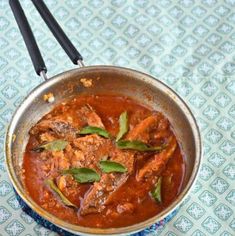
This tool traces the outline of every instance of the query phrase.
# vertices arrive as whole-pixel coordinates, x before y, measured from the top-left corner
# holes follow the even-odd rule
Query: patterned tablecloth
[[[235,150],[235,20],[235,0],[176,0],[81,0],[45,0],[45,1],[76,46],[81,52],[87,65],[110,64],[134,68],[148,73],[159,78],[179,93],[185,100],[191,108],[199,124],[203,139],[204,153],[200,175],[193,190],[180,210],[169,223],[156,229],[153,227],[143,232],[142,235],[191,235],[195,236],[210,235],[230,236],[235,235],[235,217],[234,213],[235,197],[235,166],[234,162]],[[13,112],[30,90],[42,81],[35,74],[32,65],[10,9],[7,0],[0,0],[0,146],[0,235],[56,235],[35,222],[32,218],[23,212],[17,200],[8,177],[4,161],[4,135]],[[74,67],[53,37],[37,13],[30,0],[21,1],[32,26],[47,64],[49,76]]]

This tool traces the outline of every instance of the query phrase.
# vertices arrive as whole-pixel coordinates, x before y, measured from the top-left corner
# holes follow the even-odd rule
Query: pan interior
[[[18,192],[23,193],[25,201],[33,202],[30,198],[24,191],[20,173],[24,151],[28,140],[28,133],[30,128],[43,116],[50,111],[53,107],[62,102],[80,94],[118,94],[128,96],[144,104],[162,112],[169,119],[172,126],[185,155],[186,163],[186,172],[182,188],[182,193],[178,196],[178,201],[182,200],[183,195],[187,192],[189,187],[192,183],[198,170],[201,151],[198,129],[192,116],[186,105],[182,101],[173,91],[159,81],[145,74],[128,69],[108,66],[93,66],[69,71],[56,76],[44,83],[34,90],[31,93],[25,100],[14,115],[7,136],[6,148],[7,154],[7,162],[10,175],[14,185]],[[53,93],[55,97],[55,103],[48,103],[43,100],[43,95],[51,92]],[[87,88],[80,82],[80,78],[92,79],[92,86]],[[169,206],[166,212],[172,209],[175,206]],[[39,207],[39,205],[35,208],[36,212]],[[155,217],[155,221],[159,219]]]

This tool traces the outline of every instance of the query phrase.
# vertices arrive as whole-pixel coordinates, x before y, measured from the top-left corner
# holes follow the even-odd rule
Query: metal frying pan
[[[82,61],[82,57],[69,40],[51,14],[42,0],[32,0],[34,4],[44,20],[72,61],[80,67],[76,69],[64,72],[53,77],[48,80],[46,76],[46,68],[32,32],[18,0],[9,0],[13,12],[25,42],[35,68],[36,73],[46,80],[38,86],[29,94],[18,108],[12,119],[7,132],[5,142],[7,167],[12,184],[22,199],[35,211],[44,218],[58,226],[72,233],[85,235],[90,234],[102,234],[110,235],[115,234],[119,235],[127,233],[133,233],[141,230],[164,218],[180,205],[188,193],[194,183],[199,169],[202,152],[201,141],[198,127],[194,118],[190,110],[183,100],[173,91],[167,86],[160,81],[146,74],[133,70],[125,68],[112,66],[89,66],[85,67]],[[137,224],[126,227],[102,229],[85,227],[71,224],[60,219],[47,212],[33,201],[24,188],[21,177],[21,167],[25,148],[29,137],[28,132],[33,125],[38,122],[40,118],[50,111],[58,104],[80,94],[119,94],[128,96],[161,112],[169,119],[175,131],[177,137],[182,146],[186,159],[186,173],[182,187],[182,191],[177,198],[172,204],[159,214],[147,220]],[[52,103],[47,103],[42,99],[43,95],[50,92],[54,93],[55,101]],[[85,88],[80,81],[81,78],[88,78],[93,80],[93,87]]]

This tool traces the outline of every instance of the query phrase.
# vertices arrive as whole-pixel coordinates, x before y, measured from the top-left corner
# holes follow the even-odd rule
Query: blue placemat
[[[37,224],[56,233],[57,233],[61,236],[75,236],[75,234],[71,233],[60,228],[46,220],[40,216],[29,207],[21,198],[15,191],[16,198],[20,206],[24,213],[33,218]],[[157,229],[164,227],[165,223],[166,224],[175,216],[179,209],[179,207],[171,213],[165,218],[148,228],[147,228],[144,230],[137,233],[130,235],[133,236],[141,236],[146,235],[152,232],[152,233],[156,232]]]
[[[175,217],[169,222],[163,226],[159,227],[154,226],[144,232],[145,235],[165,235],[169,236],[182,235],[203,236],[207,235],[230,236],[235,235],[235,218],[234,214],[235,200],[235,166],[234,162],[235,150],[235,0],[229,0],[136,0],[44,0],[71,39],[84,57],[86,65],[109,64],[134,68],[150,74],[161,79],[180,94],[191,108],[196,118],[201,130],[204,148],[204,154],[201,171],[197,182],[193,190]],[[8,0],[0,0],[0,153],[0,235],[57,235],[37,223],[34,219],[23,211],[17,200],[6,172],[3,148],[5,131],[13,112],[30,90],[42,81],[36,76],[8,4]],[[35,33],[47,65],[49,76],[74,67],[55,40],[34,8],[30,0],[21,1]]]

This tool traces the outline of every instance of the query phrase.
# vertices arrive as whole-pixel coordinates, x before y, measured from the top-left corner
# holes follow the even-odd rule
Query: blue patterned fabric
[[[21,199],[19,195],[15,192],[18,203],[19,201],[20,206],[24,213],[33,218],[37,223],[45,228],[57,233],[62,236],[75,236],[75,234],[73,234],[60,228],[53,224],[49,222],[40,216],[35,212]],[[169,222],[176,214],[176,213],[179,209],[178,208],[171,213],[165,218],[159,222],[158,222],[147,229],[143,231],[133,234],[131,235],[134,236],[140,236],[148,234],[146,233],[154,232],[159,228]]]
[[[167,218],[167,223],[161,222],[138,234],[141,235],[163,235],[169,236],[182,235],[203,236],[207,235],[230,236],[235,235],[235,217],[234,213],[235,201],[235,166],[234,162],[235,148],[235,0],[109,0],[44,0],[65,31],[82,54],[86,65],[109,64],[133,68],[150,74],[162,80],[182,96],[194,113],[201,130],[204,148],[204,154],[199,177],[191,193],[185,201],[180,210]],[[57,235],[54,231],[44,228],[29,212],[25,213],[18,201],[8,177],[4,160],[4,136],[12,114],[25,96],[42,81],[35,73],[21,36],[15,22],[7,0],[0,0],[0,176],[0,235],[6,236],[31,235]],[[50,32],[29,0],[20,0],[32,27],[46,62],[49,77],[58,73],[75,67],[71,63]]]

